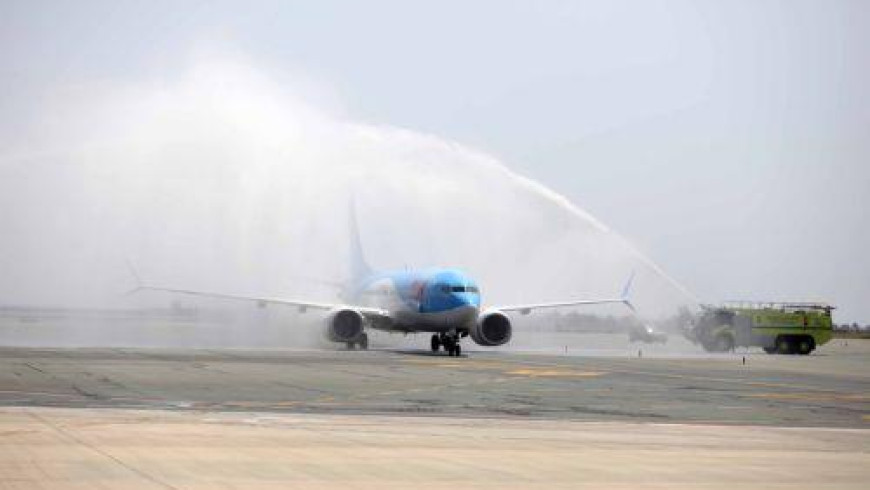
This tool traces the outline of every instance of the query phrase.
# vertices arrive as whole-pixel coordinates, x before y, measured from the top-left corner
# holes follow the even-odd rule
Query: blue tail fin
[[[357,282],[372,274],[372,270],[366,261],[364,255],[357,222],[355,201],[352,197],[349,204],[349,213],[350,239],[349,241],[352,281]]]

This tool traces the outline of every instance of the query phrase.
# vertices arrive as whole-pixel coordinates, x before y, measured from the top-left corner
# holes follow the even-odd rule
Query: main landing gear
[[[431,338],[431,348],[432,352],[438,352],[442,346],[449,356],[453,357],[457,357],[461,355],[461,347],[459,341],[459,335],[455,333],[441,333],[439,334],[433,334]]]
[[[356,341],[346,342],[346,346],[348,350],[352,350],[358,345],[361,350],[367,350],[369,345],[368,341],[368,337],[366,333],[362,333]]]

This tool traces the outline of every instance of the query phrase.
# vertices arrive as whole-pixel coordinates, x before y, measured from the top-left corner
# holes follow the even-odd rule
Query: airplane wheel
[[[349,350],[354,350],[355,346],[354,342],[346,342],[346,348]]]
[[[449,337],[445,337],[441,342],[445,350],[449,356],[453,356],[456,344],[454,340]]]
[[[444,348],[445,352],[452,358],[455,354],[455,350],[456,344],[450,339],[448,338],[443,340]]]
[[[454,349],[454,354],[457,358],[458,357],[461,355],[461,346],[458,344],[457,344]]]
[[[366,333],[363,333],[360,338],[358,342],[359,346],[361,350],[367,350],[369,345],[368,341],[368,337]]]
[[[441,346],[441,343],[439,338],[437,334],[433,334],[431,340],[431,348],[432,352],[438,352]]]

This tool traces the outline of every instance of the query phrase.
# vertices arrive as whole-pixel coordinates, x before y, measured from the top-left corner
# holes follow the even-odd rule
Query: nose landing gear
[[[438,352],[441,347],[452,357],[456,357],[461,356],[460,335],[455,332],[446,332],[448,333],[433,334],[431,338],[431,348],[432,352]]]

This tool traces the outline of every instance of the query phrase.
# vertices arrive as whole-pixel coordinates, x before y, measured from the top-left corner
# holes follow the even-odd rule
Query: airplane
[[[492,347],[508,344],[512,336],[512,323],[508,313],[530,314],[534,310],[585,305],[622,304],[634,311],[629,295],[634,273],[630,276],[620,296],[616,298],[586,299],[571,299],[563,301],[509,305],[482,305],[480,288],[470,276],[459,269],[449,268],[432,268],[413,270],[374,271],[365,260],[353,207],[350,214],[352,280],[342,286],[342,302],[332,303],[280,298],[256,297],[145,285],[131,265],[131,269],[139,284],[133,291],[149,290],[226,299],[250,301],[262,306],[272,304],[296,307],[303,313],[309,310],[319,310],[327,313],[324,325],[326,338],[333,342],[343,344],[349,349],[368,349],[369,343],[367,329],[404,333],[432,333],[430,346],[432,353],[443,349],[450,357],[462,355],[460,340],[468,336],[479,346]]]

